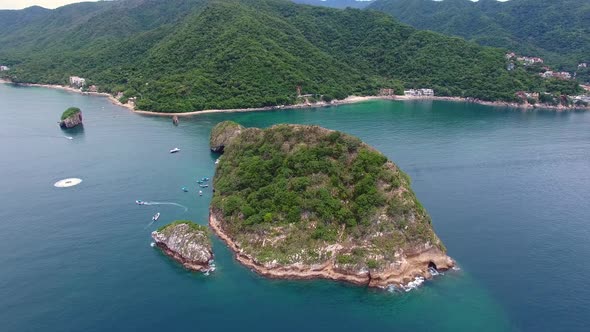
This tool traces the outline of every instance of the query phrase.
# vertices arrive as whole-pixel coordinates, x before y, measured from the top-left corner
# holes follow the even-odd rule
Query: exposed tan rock
[[[299,263],[288,265],[268,264],[260,263],[253,257],[241,249],[241,244],[232,239],[223,229],[220,214],[210,211],[209,223],[212,229],[228,246],[234,253],[237,260],[257,273],[266,277],[280,279],[325,279],[344,282],[371,287],[384,288],[392,285],[397,286],[404,286],[419,277],[430,279],[432,275],[429,268],[434,267],[439,271],[445,271],[455,266],[455,262],[438,248],[429,246],[410,254],[401,254],[398,261],[385,268],[378,270],[347,268],[338,265],[334,258],[321,264],[310,265]]]
[[[59,124],[61,128],[67,129],[75,127],[79,125],[82,125],[82,112],[78,112],[74,114],[62,120],[61,120]]]
[[[210,138],[210,147],[211,151],[221,153],[223,152],[224,148],[232,139],[236,137],[241,133],[244,128],[240,125],[232,121],[225,121],[216,125],[212,130]]]
[[[161,249],[167,255],[171,257],[180,263],[186,268],[191,270],[205,272],[212,270],[212,266],[213,254],[211,248],[211,243],[205,227],[197,225],[189,221],[177,221],[151,233],[157,247]]]

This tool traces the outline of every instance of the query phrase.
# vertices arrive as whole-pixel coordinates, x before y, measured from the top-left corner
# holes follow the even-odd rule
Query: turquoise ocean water
[[[212,114],[183,119],[175,128],[169,119],[137,115],[109,103],[106,98],[84,96],[50,89],[0,86],[0,331],[328,331],[585,331],[590,321],[590,290],[588,286],[590,243],[590,113],[527,112],[469,104],[441,102],[375,102],[320,109],[232,114]],[[432,216],[435,229],[461,268],[408,293],[391,293],[327,281],[283,281],[263,279],[237,263],[222,242],[214,238],[217,271],[208,277],[187,271],[150,246],[150,231],[174,219],[189,219],[206,224],[211,190],[199,197],[194,179],[213,176],[215,156],[208,150],[208,135],[213,125],[228,118],[247,126],[264,127],[279,123],[315,124],[353,134],[385,153],[412,177],[414,191]],[[62,111],[72,105],[83,109],[84,129],[63,133],[56,123]],[[53,187],[53,183],[68,176],[84,179],[80,185],[66,189]],[[135,206],[135,199],[181,204],[189,210],[173,205]],[[154,213],[162,213],[159,222],[149,225]],[[176,146],[183,150],[174,156],[167,152]],[[187,193],[181,192],[184,185],[192,189]]]

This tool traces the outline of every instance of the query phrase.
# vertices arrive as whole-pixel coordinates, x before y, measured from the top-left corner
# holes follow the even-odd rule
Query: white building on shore
[[[434,96],[434,92],[433,89],[411,89],[409,90],[404,90],[404,94],[405,96],[422,97],[430,97]]]
[[[8,66],[0,65],[0,71],[8,71],[10,68]]]
[[[76,76],[70,76],[69,79],[70,86],[74,87],[78,87],[78,88],[82,87],[86,85],[86,80],[83,78]]]

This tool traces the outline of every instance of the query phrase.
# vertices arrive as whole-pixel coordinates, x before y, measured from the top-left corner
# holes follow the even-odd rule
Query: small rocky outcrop
[[[67,129],[82,125],[82,113],[80,109],[75,107],[71,107],[62,113],[61,119],[59,123],[59,124],[62,129]]]
[[[180,263],[186,268],[193,271],[208,272],[214,270],[213,261],[213,254],[211,248],[211,242],[209,236],[207,227],[196,224],[190,221],[180,220],[162,227],[151,234],[156,246],[161,249],[164,253]]]
[[[243,131],[244,127],[232,121],[224,121],[216,125],[212,130],[210,138],[210,145],[211,151],[219,153],[223,153],[225,146],[229,144],[229,142],[239,135]]]

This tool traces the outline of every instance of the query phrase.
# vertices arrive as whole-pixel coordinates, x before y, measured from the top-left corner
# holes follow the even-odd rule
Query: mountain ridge
[[[477,2],[466,0],[447,0],[443,1],[421,0],[377,0],[367,8],[390,14],[398,19],[419,29],[426,29],[449,35],[456,35],[483,45],[505,48],[527,56],[537,56],[542,57],[557,69],[575,71],[579,63],[590,62],[590,2],[582,0],[512,0],[504,2],[493,0],[481,0]]]
[[[503,50],[483,47],[455,38],[416,29],[396,21],[386,14],[355,9],[341,10],[295,4],[285,0],[172,0],[165,3],[153,0],[128,0],[124,1],[75,4],[52,10],[33,22],[14,30],[0,30],[0,64],[10,65],[9,78],[16,82],[66,85],[70,75],[80,76],[103,91],[114,95],[122,93],[121,102],[134,96],[137,108],[148,111],[183,112],[207,109],[226,109],[273,106],[300,103],[304,101],[297,93],[311,95],[311,99],[343,99],[349,95],[376,95],[381,88],[391,88],[401,94],[405,88],[432,88],[441,96],[472,97],[487,100],[514,100],[514,93],[520,90],[559,93],[570,93],[580,90],[575,83],[555,80],[544,80],[522,68],[507,72]]]

